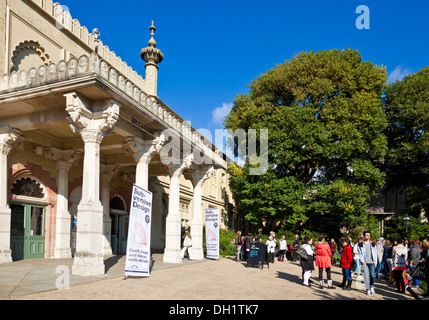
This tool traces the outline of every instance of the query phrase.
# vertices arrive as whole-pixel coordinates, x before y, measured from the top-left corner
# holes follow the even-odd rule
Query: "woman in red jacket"
[[[339,286],[342,287],[344,291],[345,290],[351,290],[352,279],[351,270],[351,264],[354,260],[353,259],[352,247],[350,245],[350,241],[348,238],[344,239],[342,240],[343,250],[341,254],[341,263],[340,265],[342,269],[343,277],[343,281],[341,285]],[[346,282],[347,280],[347,284],[346,286]]]
[[[325,269],[327,274],[328,289],[336,289],[332,286],[331,273],[331,266],[332,268],[331,259],[331,255],[332,255],[330,247],[328,243],[326,243],[323,234],[319,234],[319,239],[318,237],[319,242],[317,242],[315,246],[316,250],[316,265],[319,269],[319,275],[320,287],[322,290],[324,286],[323,273],[323,269]]]

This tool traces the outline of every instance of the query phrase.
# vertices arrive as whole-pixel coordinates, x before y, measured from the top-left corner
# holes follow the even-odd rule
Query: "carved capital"
[[[21,130],[20,130],[16,128],[8,128],[4,130],[0,130],[0,152],[3,154],[8,155],[9,153],[12,149],[14,144],[21,136]]]
[[[95,129],[89,129],[85,128],[80,131],[80,136],[81,134],[82,140],[86,143],[95,143],[100,144],[105,135],[105,134],[103,131]]]
[[[76,164],[78,161],[82,156],[82,152],[81,152],[77,150],[63,150],[53,147],[45,147],[45,157],[57,161],[63,161],[67,162],[71,164]]]
[[[184,160],[181,164],[171,164],[167,165],[168,169],[168,171],[171,177],[176,176],[180,176],[183,172],[185,170],[191,168],[192,164],[193,164],[194,158],[193,154],[192,154],[187,157]]]
[[[66,98],[66,110],[70,116],[67,119],[73,132],[79,132],[86,143],[86,139],[90,142],[96,142],[100,143],[104,136],[105,135],[109,135],[112,131],[119,118],[120,104],[112,99],[105,100],[92,103],[77,93],[75,92],[64,94]],[[95,131],[99,131],[99,134],[95,134]]]
[[[100,174],[102,182],[110,182],[110,181],[114,175],[115,176],[118,173],[121,167],[119,166],[121,165],[112,164],[114,165],[107,165],[101,164],[101,174]]]
[[[136,162],[140,162],[142,161],[149,164],[152,158],[155,154],[160,152],[165,143],[165,139],[164,135],[160,134],[153,140],[145,141],[136,137],[127,137],[123,144],[123,148],[124,152],[133,156]]]
[[[207,168],[209,169],[207,169],[201,168],[196,170],[192,176],[192,182],[195,187],[197,184],[201,184],[201,185],[215,174],[216,170],[213,165]]]

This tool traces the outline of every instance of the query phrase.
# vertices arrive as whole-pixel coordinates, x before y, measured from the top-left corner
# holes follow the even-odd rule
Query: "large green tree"
[[[389,124],[386,133],[388,140],[389,151],[386,158],[386,170],[388,177],[387,187],[404,188],[410,197],[410,205],[416,215],[423,209],[429,213],[429,66],[414,74],[407,76],[402,81],[397,81],[387,86],[385,97],[385,109]]]
[[[347,49],[301,53],[256,78],[249,86],[249,92],[236,97],[231,111],[225,120],[225,127],[233,131],[240,129],[269,129],[268,154],[269,169],[264,176],[249,176],[246,168],[238,175],[233,174],[238,170],[231,170],[231,185],[244,205],[246,216],[253,221],[270,220],[285,221],[290,227],[304,228],[307,222],[328,212],[332,215],[343,220],[351,216],[359,216],[364,213],[366,200],[384,184],[384,175],[378,167],[385,155],[387,142],[383,132],[387,126],[382,104],[383,87],[386,81],[386,69],[363,60],[356,50]]]

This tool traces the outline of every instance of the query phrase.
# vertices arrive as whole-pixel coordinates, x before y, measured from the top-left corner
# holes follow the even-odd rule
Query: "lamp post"
[[[406,213],[405,217],[403,219],[405,225],[406,231],[406,237],[408,237],[408,228],[410,220],[409,215],[408,217],[408,213]]]

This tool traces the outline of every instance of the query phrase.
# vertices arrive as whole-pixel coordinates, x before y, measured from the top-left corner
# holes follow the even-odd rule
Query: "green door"
[[[11,204],[11,241],[12,259],[15,260],[44,258],[45,248],[45,209],[43,206],[24,204]]]

